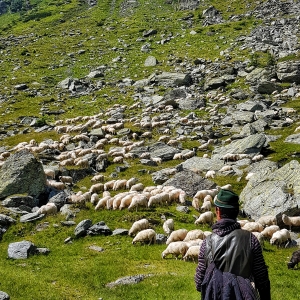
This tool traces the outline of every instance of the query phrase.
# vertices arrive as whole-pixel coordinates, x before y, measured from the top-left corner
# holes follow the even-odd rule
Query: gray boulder
[[[111,235],[112,233],[111,229],[106,225],[104,221],[101,221],[97,223],[88,228],[87,233],[87,235],[93,235],[91,236],[98,235],[103,235],[108,236],[106,235]]]
[[[23,150],[10,156],[5,162],[0,170],[0,200],[8,196],[15,194],[27,194],[34,197],[38,197],[45,189],[46,181],[46,177],[43,168],[42,163],[37,160],[33,154],[26,150]]]
[[[186,169],[176,174],[170,179],[166,181],[163,185],[164,186],[169,186],[169,185],[173,186],[177,188],[180,188],[186,192],[189,197],[193,197],[196,193],[198,191],[202,189],[210,189],[216,187],[216,184],[213,182],[204,178],[192,171]]]
[[[86,235],[87,234],[87,230],[92,226],[92,221],[89,219],[85,219],[87,220],[82,220],[76,227],[74,231],[75,236],[77,237],[81,237]]]
[[[30,222],[42,219],[45,215],[43,214],[39,214],[36,212],[32,212],[34,213],[29,213],[25,214],[20,217],[20,222],[23,223]]]
[[[0,214],[0,226],[8,226],[12,224],[16,223],[16,220],[6,215],[2,214]]]
[[[217,148],[214,149],[213,154],[211,158],[214,159],[222,159],[223,156],[228,153],[239,154],[247,154],[251,156],[254,156],[260,153],[266,142],[266,136],[262,133],[258,133],[260,134],[254,134],[239,140],[236,140],[225,146]]]
[[[37,205],[37,202],[33,197],[29,196],[15,195],[17,196],[13,196],[9,197],[2,201],[2,205],[6,207],[16,207],[25,206],[33,208],[34,207]]]
[[[174,156],[178,151],[177,149],[166,144],[161,142],[158,142],[150,146],[149,147],[149,151],[151,155],[152,158],[157,157],[161,158],[163,161],[172,160]]]
[[[285,140],[286,143],[300,144],[300,134],[291,134],[293,135],[289,135]]]
[[[0,291],[0,300],[10,300],[10,296],[6,293],[2,291]]]
[[[164,86],[168,87],[185,86],[190,86],[192,83],[192,78],[190,74],[179,73],[163,72],[161,74],[157,75],[151,75],[150,81],[158,84]]]
[[[22,241],[20,242],[10,243],[8,249],[8,258],[17,259],[26,259],[30,256],[28,255],[32,255],[36,254],[37,248],[34,244],[28,241]]]
[[[240,195],[240,200],[243,204],[243,209],[245,213],[255,220],[264,215],[273,215],[277,217],[278,225],[282,225],[281,215],[284,213],[288,215],[300,215],[300,185],[299,181],[300,171],[300,165],[298,161],[293,160],[291,162],[276,170],[271,166],[262,168],[254,173]]]
[[[276,73],[280,81],[281,80],[282,82],[299,83],[300,83],[300,62],[298,61],[283,61],[285,62],[280,62],[277,64],[277,68]]]

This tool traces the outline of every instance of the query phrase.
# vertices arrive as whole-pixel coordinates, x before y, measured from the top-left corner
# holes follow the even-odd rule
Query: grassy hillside
[[[137,6],[125,7],[129,1],[100,0],[96,6],[90,7],[84,1],[31,1],[31,10],[0,15],[0,128],[11,134],[1,135],[0,146],[12,147],[22,141],[28,141],[33,138],[40,142],[47,138],[57,140],[59,136],[53,131],[37,133],[31,128],[25,130],[19,123],[21,117],[28,116],[38,117],[41,123],[53,124],[57,119],[65,119],[82,115],[94,115],[116,103],[131,105],[134,101],[132,96],[135,92],[132,86],[119,88],[118,82],[125,78],[137,80],[146,78],[154,72],[167,71],[184,71],[189,63],[194,66],[194,60],[201,58],[212,61],[225,59],[219,53],[231,49],[227,62],[247,60],[263,67],[270,63],[268,53],[258,53],[256,57],[250,50],[240,50],[236,37],[248,34],[263,21],[244,15],[258,5],[258,1],[200,1],[200,7],[193,11],[179,10],[179,1],[154,0],[150,1],[139,0]],[[74,228],[60,225],[65,218],[59,215],[31,223],[19,223],[9,228],[0,243],[0,290],[7,292],[13,300],[110,299],[146,299],[170,299],[177,297],[184,299],[200,299],[193,282],[196,264],[173,259],[161,259],[161,253],[166,245],[143,246],[130,244],[132,240],[129,236],[89,237],[74,239],[72,243],[63,243],[66,238],[74,235]],[[161,214],[173,216],[177,228],[194,229],[194,215],[199,213],[194,210],[187,214],[178,213],[174,205],[169,208],[146,209],[137,213],[124,211],[94,211],[93,206],[89,205],[76,214],[76,223],[89,218],[95,223],[103,220],[113,230],[117,228],[130,228],[132,222],[142,217],[152,218],[152,228],[163,234]],[[292,271],[287,269],[286,263],[294,249],[278,249],[266,243],[264,247],[264,255],[269,268],[273,300],[298,299],[299,282],[297,270]],[[90,95],[73,97],[57,88],[57,84],[66,77],[83,78],[99,66],[106,66],[104,87]],[[7,260],[7,250],[9,243],[23,240],[31,241],[37,246],[51,249],[49,256],[34,256],[24,261]],[[282,147],[283,139],[294,131],[296,125],[281,131],[282,138],[272,144],[275,159],[282,160],[297,150],[297,146]],[[221,12],[224,23],[202,27],[202,12],[212,5]],[[124,276],[142,274],[150,275],[137,285],[121,286],[110,289],[106,284]],[[232,178],[215,178],[217,184],[234,183],[237,193],[243,189],[245,181]],[[159,64],[154,67],[144,67],[144,61],[150,55],[156,56]],[[43,114],[42,106],[54,110],[62,109],[66,112],[61,115]],[[90,177],[77,183],[75,190],[90,188]],[[142,165],[136,165],[125,172],[123,176],[130,179]],[[241,79],[227,88],[241,87],[247,91],[248,87]],[[139,175],[145,185],[151,184],[151,174]],[[151,29],[157,30],[157,34],[144,38],[143,33]],[[285,105],[299,110],[299,99]],[[93,245],[104,248],[104,252],[97,252],[88,248]],[[30,90],[21,91],[15,88],[21,84],[26,84]],[[141,47],[148,42],[151,52],[142,52]],[[169,168],[178,164],[175,160],[163,165]],[[142,167],[152,172],[161,167]],[[163,94],[165,89],[158,86],[157,93]],[[193,141],[186,141],[186,146],[193,147]],[[112,166],[107,169],[107,175],[114,171]],[[231,21],[231,15],[242,15]],[[209,226],[198,226],[204,230],[209,230]],[[199,112],[206,118],[206,112]],[[42,224],[46,229],[39,230]]]

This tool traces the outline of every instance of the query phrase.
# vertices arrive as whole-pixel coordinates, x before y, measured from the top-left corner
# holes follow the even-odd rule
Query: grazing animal
[[[292,256],[289,262],[287,263],[288,269],[292,269],[296,266],[298,269],[298,264],[300,261],[300,250],[299,250],[292,252]]]

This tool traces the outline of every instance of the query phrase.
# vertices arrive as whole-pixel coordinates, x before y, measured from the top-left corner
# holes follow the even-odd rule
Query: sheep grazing
[[[60,190],[64,190],[66,187],[64,183],[62,182],[58,182],[54,180],[47,180],[46,182],[47,186],[48,186],[55,189]]]
[[[190,230],[187,234],[183,241],[187,242],[193,240],[201,239],[201,240],[205,239],[204,232],[202,230],[198,229],[193,229],[195,230]]]
[[[262,232],[264,228],[263,227],[260,223],[256,222],[249,222],[245,224],[242,228],[244,230],[246,230],[250,232]]]
[[[289,230],[291,231],[291,227],[294,226],[299,227],[300,225],[300,216],[296,216],[290,217],[285,214],[282,214],[282,220],[285,225],[289,226]]]
[[[98,175],[94,175],[91,179],[91,182],[103,182],[104,180],[104,175],[100,174],[96,174]]]
[[[187,261],[188,260],[192,260],[195,264],[198,260],[199,253],[200,251],[200,247],[202,246],[198,245],[192,245],[194,246],[190,246],[187,251],[183,258],[183,260]]]
[[[212,205],[210,201],[204,201],[200,209],[201,212],[204,212],[211,211]],[[209,194],[208,196],[210,197]]]
[[[277,231],[281,230],[280,229],[278,225],[270,225],[272,226],[268,226],[265,228],[264,229],[261,233],[264,238],[266,238],[271,239],[274,232],[275,233]]]
[[[125,189],[126,187],[127,180],[125,179],[119,179],[121,180],[116,180],[116,181],[113,186],[112,190],[115,191],[122,189]]]
[[[97,193],[93,193],[91,196],[91,198],[90,202],[94,205],[96,205],[99,201],[99,195]]]
[[[100,183],[95,183],[97,184],[93,184],[90,188],[89,191],[91,194],[94,193],[98,193],[102,191],[104,191],[104,184]]]
[[[146,219],[141,219],[133,223],[128,233],[129,236],[132,236],[138,233],[138,232],[149,228],[149,221]]]
[[[267,215],[266,216],[262,216],[256,221],[259,223],[264,227],[274,225],[278,224],[277,223],[277,221],[275,216]]]
[[[161,193],[150,197],[148,201],[148,207],[150,207],[154,205],[159,204],[163,205],[167,203],[169,199],[169,194],[165,193]]]
[[[187,243],[180,241],[174,241],[176,242],[171,242],[165,250],[161,253],[163,259],[167,257],[166,256],[170,254],[177,259],[181,254],[182,260],[185,255],[188,249],[188,247]]]
[[[202,213],[194,223],[195,225],[200,224],[207,224],[211,225],[213,224],[214,214],[210,211]]]
[[[120,202],[119,210],[122,210],[124,208],[128,208],[130,205],[132,201],[132,198],[138,193],[136,192],[131,192],[126,195],[126,196],[121,199],[121,204]]]
[[[174,220],[172,219],[167,219],[163,224],[163,229],[166,235],[169,236],[174,230]]]
[[[127,179],[126,185],[126,189],[130,189],[133,185],[137,183],[138,179],[134,177],[130,178],[128,181]]]
[[[217,173],[213,170],[210,170],[206,172],[205,177],[206,178],[214,178],[216,174]]]
[[[172,232],[171,233],[166,242],[167,245],[171,243],[171,242],[182,241],[183,241],[186,236],[188,232],[188,230],[184,229],[180,229],[176,230]]]
[[[298,269],[298,264],[300,261],[300,250],[299,250],[292,252],[292,256],[289,262],[287,263],[288,269],[292,269],[296,266]]]
[[[112,198],[111,197],[110,195],[106,196],[103,196],[103,198],[99,199],[95,207],[95,210],[100,210],[98,209],[103,208],[107,207],[107,205],[108,201]]]
[[[44,172],[47,177],[47,178],[54,179],[55,177],[55,171],[53,169],[47,168],[43,170],[45,171]]]
[[[291,239],[290,232],[286,229],[285,228],[275,232],[270,240],[270,244],[273,245],[277,245],[277,248],[283,245],[286,247],[291,241]]]
[[[47,203],[47,204],[42,206],[38,209],[37,214],[46,214],[44,215],[56,214],[57,212],[57,207],[54,203],[50,202],[51,203]]]
[[[129,212],[131,210],[135,207],[137,212],[138,207],[145,207],[145,209],[148,205],[148,198],[146,194],[135,194],[132,198],[130,205],[128,207]]]
[[[72,185],[73,183],[73,178],[70,176],[59,176],[59,180],[64,183],[67,184],[68,184]]]
[[[144,189],[144,185],[142,183],[139,183],[135,184],[130,187],[130,191],[143,191]]]
[[[137,234],[134,238],[132,242],[132,244],[139,242],[142,244],[146,243],[147,242],[150,244],[148,245],[155,244],[156,240],[156,232],[152,229],[145,229],[141,231],[137,233]]]

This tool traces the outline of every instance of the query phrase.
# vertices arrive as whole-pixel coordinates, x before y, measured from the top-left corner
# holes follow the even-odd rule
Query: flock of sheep
[[[148,151],[138,154],[131,151],[138,147],[145,145],[147,139],[153,139],[153,129],[164,134],[158,137],[158,140],[178,149],[173,159],[184,160],[195,156],[197,150],[205,150],[215,141],[211,139],[192,150],[188,149],[180,150],[177,146],[189,137],[183,135],[175,138],[171,136],[172,130],[168,125],[172,122],[164,114],[154,115],[158,113],[169,113],[175,109],[170,105],[162,105],[156,108],[150,107],[144,109],[140,117],[134,117],[110,124],[104,119],[110,117],[116,112],[124,112],[127,108],[130,112],[141,105],[137,103],[129,107],[122,105],[116,104],[105,112],[90,116],[82,116],[69,119],[56,121],[54,129],[60,136],[59,141],[51,141],[38,143],[34,140],[20,143],[9,151],[1,152],[0,157],[0,168],[11,154],[11,152],[25,149],[37,155],[47,149],[57,150],[60,154],[54,157],[60,169],[69,166],[76,166],[80,168],[90,168],[89,155],[96,155],[96,162],[105,159],[110,160],[110,163],[122,163],[126,160],[137,158],[147,158],[158,164],[162,164],[162,159],[158,157],[152,157]],[[45,166],[44,171],[47,178],[47,186],[57,190],[63,190],[67,189],[71,192],[68,201],[73,204],[83,206],[88,202],[94,205],[95,210],[106,209],[118,210],[126,209],[130,210],[147,209],[160,205],[165,206],[175,203],[186,204],[187,195],[184,190],[171,186],[145,186],[135,178],[110,180],[105,182],[105,175],[98,173],[91,180],[91,185],[88,191],[75,193],[70,189],[74,183],[72,176],[57,176],[57,171]],[[185,260],[189,259],[196,260],[198,255],[200,246],[204,238],[210,233],[196,228],[190,231],[183,229],[174,230],[174,223],[173,219],[167,219],[163,225],[163,229],[167,236],[167,247],[162,254],[163,259],[170,254],[177,258],[181,256]],[[276,222],[276,218],[271,216],[264,216],[255,222],[247,220],[240,220],[242,228],[253,232],[262,244],[266,238],[274,245],[281,246],[291,241],[290,232],[286,229],[280,229]],[[214,221],[213,200],[220,188],[229,190],[233,187],[229,184],[222,187],[206,190],[200,190],[193,196],[192,203],[193,208],[200,213],[193,225],[197,226],[204,224],[212,225]],[[129,235],[134,237],[132,243],[134,244],[138,242],[154,244],[156,240],[156,232],[149,227],[149,222],[144,219],[134,223],[129,231]],[[251,158],[244,154],[235,154],[227,153],[222,158],[225,164],[218,172],[232,171],[232,167],[229,163],[245,158],[250,158],[253,163],[263,159],[263,154]],[[194,115],[190,117],[175,118],[178,126],[202,126],[208,124],[206,120],[200,120]],[[124,139],[116,137],[117,131],[124,128],[126,123],[130,123],[140,128],[140,133],[132,132]],[[300,226],[300,217],[289,217],[282,214],[282,221],[291,231],[291,226]],[[58,212],[54,203],[48,203],[37,210],[39,214],[54,214]],[[89,134],[88,132],[100,128],[106,135],[102,138],[98,138]],[[207,178],[214,178],[217,172],[213,170],[209,170],[203,175]],[[67,146],[71,143],[75,144],[75,149],[67,151]],[[178,171],[174,168],[169,168],[170,175],[174,175]],[[208,156],[207,152],[204,156]]]

